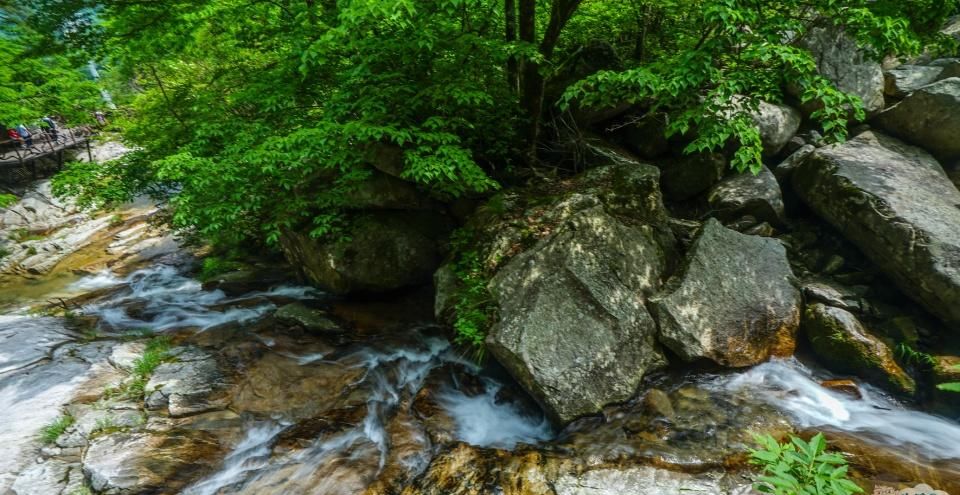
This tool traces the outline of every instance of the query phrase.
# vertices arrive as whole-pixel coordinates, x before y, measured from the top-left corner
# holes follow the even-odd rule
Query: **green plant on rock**
[[[751,451],[751,462],[762,469],[762,475],[758,477],[755,489],[763,493],[778,495],[853,495],[864,491],[848,478],[848,468],[845,459],[839,454],[826,451],[827,443],[822,433],[818,433],[808,442],[796,437],[791,436],[789,442],[781,443],[769,435],[756,436],[755,439],[762,448]]]
[[[69,414],[63,414],[47,425],[42,428],[40,432],[40,437],[43,443],[50,444],[54,443],[65,430],[75,423],[75,418]]]
[[[912,364],[919,365],[923,364],[931,366],[935,366],[937,363],[936,359],[928,353],[916,349],[906,342],[900,342],[896,348],[897,354],[908,364]]]
[[[103,391],[103,399],[141,400],[146,394],[146,386],[155,370],[163,363],[172,360],[169,352],[171,345],[170,337],[164,336],[158,336],[149,340],[145,346],[144,353],[133,361],[131,370],[128,379],[113,387],[109,387]]]
[[[205,282],[213,279],[223,274],[243,269],[245,265],[239,262],[230,260],[215,256],[211,256],[204,259],[202,265],[200,273],[198,275],[198,279]]]
[[[455,295],[456,301],[454,308],[455,316],[453,327],[456,333],[455,342],[470,345],[476,349],[477,359],[482,359],[486,335],[495,318],[495,304],[487,286],[489,279],[479,253],[476,249],[471,249],[475,242],[473,232],[468,229],[461,229],[453,234],[451,241],[454,253],[458,253],[453,264],[453,271],[457,279],[458,287]]]

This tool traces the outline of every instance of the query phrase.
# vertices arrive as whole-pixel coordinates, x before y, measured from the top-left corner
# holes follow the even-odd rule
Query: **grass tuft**
[[[67,428],[74,424],[75,418],[69,414],[63,414],[56,419],[51,423],[41,428],[40,437],[44,444],[53,444]]]

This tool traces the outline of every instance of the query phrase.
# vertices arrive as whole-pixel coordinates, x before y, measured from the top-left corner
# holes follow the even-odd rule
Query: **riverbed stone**
[[[863,50],[859,47],[855,38],[844,32],[842,27],[830,25],[813,27],[799,42],[800,47],[809,50],[813,56],[820,74],[834,83],[842,91],[860,98],[867,114],[877,112],[884,108],[884,78],[881,64],[875,61]]]
[[[871,130],[843,144],[818,149],[796,172],[793,178],[794,189],[803,201],[886,272],[905,294],[948,323],[960,323],[960,193],[934,158],[922,150]]]
[[[899,103],[876,116],[873,122],[876,126],[893,135],[923,148],[941,160],[951,162],[960,158],[960,142],[957,138],[960,133],[960,77],[953,77],[926,86],[916,90]]]
[[[756,365],[772,356],[786,356],[792,354],[796,329],[799,323],[801,299],[783,246],[778,240],[741,234],[722,226],[716,219],[710,219],[704,225],[689,251],[681,269],[668,282],[663,291],[653,301],[660,328],[660,342],[688,361],[706,358],[725,366],[738,367]]]
[[[307,233],[285,231],[281,237],[282,250],[290,263],[298,267],[309,281],[322,289],[337,294],[364,293],[379,293],[428,283],[443,258],[442,247],[453,223],[445,215],[432,211],[380,211],[361,214],[354,218],[343,239],[322,241],[311,238]]]
[[[557,495],[621,495],[634,493],[648,495],[673,495],[682,493],[731,494],[731,488],[726,486],[728,475],[720,470],[716,470],[698,474],[690,474],[647,466],[636,466],[618,469],[605,468],[590,470],[582,474],[566,474],[559,477],[554,484]],[[749,487],[749,481],[740,479],[740,484],[744,487]]]
[[[750,215],[762,222],[767,222],[773,224],[782,224],[784,220],[784,205],[779,183],[774,175],[767,167],[763,166],[758,173],[745,172],[728,177],[710,189],[707,198],[711,211],[719,218],[731,221],[746,215]]]
[[[279,308],[273,316],[280,321],[300,326],[309,331],[321,333],[338,333],[343,331],[340,325],[330,319],[325,311],[318,309],[308,307],[302,303],[292,303]]]
[[[581,212],[563,224],[553,236],[511,260],[491,281],[490,288],[499,303],[500,320],[487,339],[489,350],[519,381],[556,421],[567,422],[583,415],[599,412],[605,404],[626,400],[633,395],[645,373],[667,364],[656,343],[656,324],[644,306],[644,294],[658,286],[667,264],[667,253],[651,226],[631,226],[604,211],[600,206]]]
[[[217,391],[225,386],[225,377],[214,356],[197,348],[180,348],[169,351],[174,357],[173,361],[160,364],[151,376],[145,388],[148,394],[147,405],[154,409],[166,406],[170,415],[176,417],[194,414],[215,409],[223,405],[210,397]]]
[[[834,371],[841,373],[851,373],[874,382],[886,388],[902,394],[912,394],[917,389],[914,381],[897,363],[889,346],[879,338],[871,333],[853,314],[843,309],[831,307],[818,303],[808,305],[804,313],[802,328],[813,350],[824,364]]]
[[[205,470],[207,463],[220,449],[214,438],[201,432],[172,431],[163,433],[147,432],[126,433],[122,432],[101,436],[92,441],[83,458],[83,468],[94,490],[105,495],[118,495],[167,492],[174,493],[195,475]]]
[[[73,461],[67,461],[55,458],[51,458],[30,465],[20,472],[10,489],[13,495],[46,495],[83,493],[84,481],[80,463]]]

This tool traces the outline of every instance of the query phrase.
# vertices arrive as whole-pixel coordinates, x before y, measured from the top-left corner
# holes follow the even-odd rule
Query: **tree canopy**
[[[786,87],[798,88],[802,100],[820,105],[813,116],[829,139],[843,140],[849,115],[862,116],[857,98],[842,93],[817,73],[813,57],[795,43],[814,26],[827,23],[842,26],[876,56],[917,54],[922,50],[956,50],[937,32],[947,17],[957,12],[956,0],[395,0],[291,1],[200,0],[159,2],[140,0],[41,0],[24,24],[37,35],[24,44],[44,55],[28,60],[61,70],[71,60],[95,59],[107,66],[110,86],[121,108],[113,119],[136,152],[108,166],[75,165],[58,179],[59,190],[76,194],[88,202],[119,201],[147,191],[170,197],[176,226],[222,242],[276,242],[282,229],[307,229],[316,236],[333,235],[349,216],[351,192],[371,176],[378,151],[385,147],[403,152],[402,176],[440,200],[491,192],[545,160],[541,149],[563,131],[560,122],[569,109],[630,104],[669,115],[668,133],[687,135],[689,152],[735,147],[734,167],[755,170],[761,163],[759,135],[748,114],[760,100],[784,101]],[[36,108],[80,106],[81,98],[62,100],[73,93],[44,85],[73,78],[39,78],[38,93],[55,97]],[[616,62],[586,73],[577,67],[598,64],[585,49],[602,45]],[[0,76],[5,88],[19,76],[7,69]],[[17,47],[2,50],[3,57],[21,58]]]

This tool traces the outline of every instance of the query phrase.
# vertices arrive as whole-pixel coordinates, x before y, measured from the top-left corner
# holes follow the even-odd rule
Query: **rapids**
[[[270,316],[278,307],[296,300],[320,309],[336,302],[314,289],[293,285],[276,286],[234,297],[219,290],[206,290],[179,267],[156,264],[120,277],[106,270],[83,277],[64,288],[67,294],[98,294],[83,301],[77,313],[97,320],[98,337],[87,341],[60,318],[32,316],[21,312],[0,316],[0,440],[6,448],[0,467],[0,488],[20,487],[37,450],[35,439],[41,427],[59,415],[61,405],[83,412],[76,398],[78,391],[109,380],[97,378],[109,367],[108,378],[115,380],[128,333],[172,336],[178,348],[186,367],[195,362],[217,363],[224,378],[211,386],[210,409],[176,421],[196,430],[207,428],[208,416],[226,424],[210,431],[219,439],[219,454],[204,458],[174,493],[197,495],[296,493],[356,494],[388,482],[404,484],[424,474],[439,451],[456,441],[481,449],[532,451],[600,460],[631,458],[702,469],[724,463],[730,447],[722,444],[717,458],[706,455],[705,438],[742,446],[747,429],[767,423],[755,421],[755,413],[785,418],[799,431],[824,430],[842,438],[853,437],[868,450],[909,452],[911,462],[952,473],[960,458],[960,426],[953,421],[913,410],[870,386],[862,386],[862,400],[823,388],[818,382],[831,376],[794,359],[773,361],[739,373],[696,373],[664,384],[677,412],[671,423],[645,416],[642,399],[610,410],[606,418],[587,419],[559,433],[500,370],[479,366],[461,354],[430,321],[411,322],[363,335],[317,335],[285,329]],[[162,413],[146,407],[148,433],[172,431]],[[81,462],[86,480],[107,476]],[[659,442],[637,431],[661,432]]]

